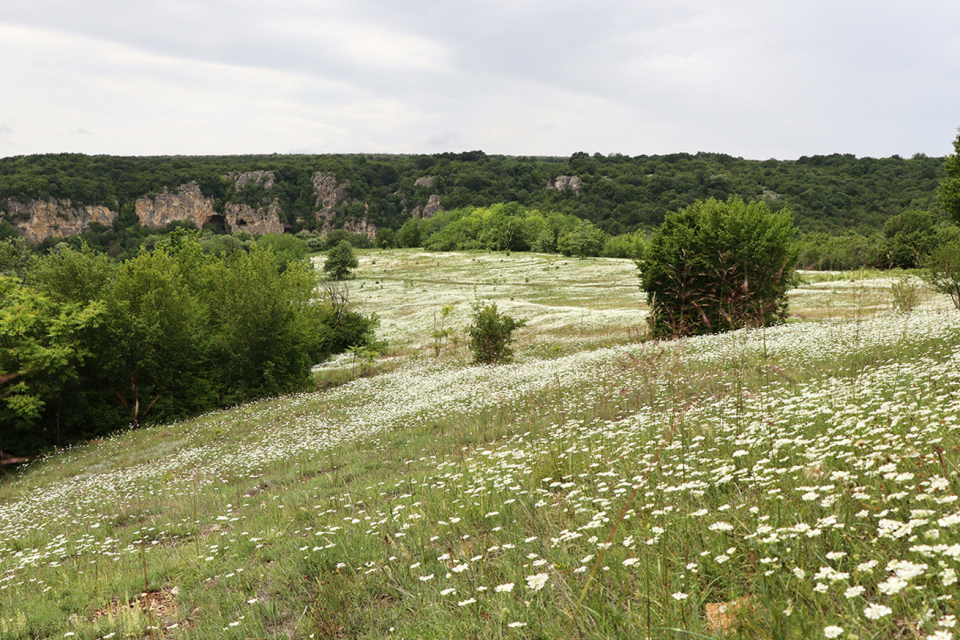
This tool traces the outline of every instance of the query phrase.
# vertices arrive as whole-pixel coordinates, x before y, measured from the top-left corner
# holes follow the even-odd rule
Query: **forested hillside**
[[[876,159],[837,154],[786,160],[757,161],[710,153],[639,156],[573,154],[570,158],[493,156],[477,151],[428,155],[274,155],[187,157],[122,157],[67,154],[0,158],[0,212],[10,218],[10,202],[53,199],[69,200],[75,205],[104,205],[129,216],[136,200],[194,181],[219,210],[229,203],[244,203],[254,207],[271,201],[279,205],[280,219],[289,231],[319,228],[324,222],[338,229],[348,220],[364,220],[375,228],[399,229],[406,220],[424,210],[433,195],[444,210],[509,202],[590,220],[610,235],[657,226],[667,214],[701,199],[738,196],[748,201],[766,197],[772,208],[789,207],[799,228],[805,232],[857,232],[865,234],[880,230],[887,219],[908,209],[936,210],[936,187],[942,176],[943,159],[923,156]],[[329,218],[319,219],[318,175],[332,176],[344,190]],[[254,171],[271,173],[271,180],[238,182],[234,176]]]

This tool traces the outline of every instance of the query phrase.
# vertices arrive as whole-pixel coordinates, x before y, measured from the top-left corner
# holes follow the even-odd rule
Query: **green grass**
[[[892,314],[889,277],[814,283],[792,293],[794,312],[810,319],[771,329],[668,342],[643,342],[643,294],[629,285],[634,269],[629,261],[559,259],[554,256],[369,251],[350,285],[353,299],[381,316],[392,350],[363,375],[347,356],[316,372],[320,392],[256,403],[178,423],[141,429],[57,454],[5,478],[0,487],[0,637],[5,638],[397,638],[710,638],[722,635],[707,613],[708,605],[743,601],[728,637],[817,638],[836,625],[845,638],[924,638],[948,627],[960,607],[955,580],[960,550],[958,430],[960,426],[960,315],[941,298],[925,292],[916,312]],[[472,368],[461,329],[476,298],[492,301],[530,322],[519,334],[516,365]],[[434,348],[434,318],[445,304],[457,305],[449,327],[461,337]]]

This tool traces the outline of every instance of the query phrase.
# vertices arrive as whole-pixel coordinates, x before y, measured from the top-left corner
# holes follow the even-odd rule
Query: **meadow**
[[[913,280],[919,300],[909,313],[893,309],[892,286],[903,273],[805,274],[791,296],[791,319],[783,326],[674,341],[645,341],[645,302],[632,261],[609,259],[580,260],[535,254],[364,251],[348,291],[361,311],[378,314],[390,351],[371,364],[347,354],[316,370],[319,392],[256,402],[178,423],[130,431],[52,455],[5,477],[0,484],[0,638],[860,638],[952,638],[959,611],[960,312]],[[477,300],[529,321],[517,334],[514,365],[470,366],[463,329]]]

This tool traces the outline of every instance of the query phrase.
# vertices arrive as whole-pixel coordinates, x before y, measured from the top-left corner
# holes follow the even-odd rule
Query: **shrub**
[[[607,239],[606,234],[588,221],[583,220],[573,230],[559,238],[557,244],[558,251],[565,256],[574,256],[579,258],[594,257],[599,256]]]
[[[797,259],[796,232],[790,214],[784,210],[773,214],[764,202],[745,204],[740,198],[726,201],[711,200],[697,202],[681,211],[668,215],[638,262],[642,289],[646,291],[651,310],[650,323],[654,337],[706,334],[744,327],[768,326],[786,317],[787,295]]]
[[[511,362],[513,353],[509,346],[514,340],[512,333],[526,324],[526,320],[518,320],[500,313],[495,303],[483,304],[477,303],[474,307],[473,323],[468,327],[467,332],[471,339],[470,348],[474,355],[474,362],[478,364],[493,364]]]
[[[905,276],[892,283],[891,288],[893,299],[893,309],[899,313],[910,314],[919,302],[919,289],[916,282],[908,276]]]
[[[312,365],[351,346],[373,344],[377,320],[351,311],[345,291],[317,300],[318,275],[307,261],[293,260],[281,271],[274,251],[267,243],[223,256],[205,254],[195,231],[170,235],[155,247],[118,266],[85,247],[78,251],[66,248],[32,262],[23,284],[16,278],[0,277],[0,449],[22,455],[108,433],[131,423],[174,419],[256,398],[310,388]]]
[[[353,252],[353,248],[350,242],[346,240],[343,240],[329,251],[323,267],[324,271],[336,280],[343,280],[359,265],[358,260]]]
[[[924,278],[935,291],[949,295],[956,308],[960,310],[960,241],[954,241],[945,244],[934,250],[927,260]]]

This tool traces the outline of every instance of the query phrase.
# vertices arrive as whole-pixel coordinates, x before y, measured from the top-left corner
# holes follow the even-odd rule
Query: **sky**
[[[955,0],[595,0],[591,2],[560,0],[194,0],[0,0],[0,156],[70,152],[118,155],[171,155],[279,153],[431,153],[480,149],[490,154],[568,156],[575,152],[631,155],[714,152],[752,159],[794,159],[806,155],[845,153],[874,157],[951,154],[960,120],[960,3]]]

